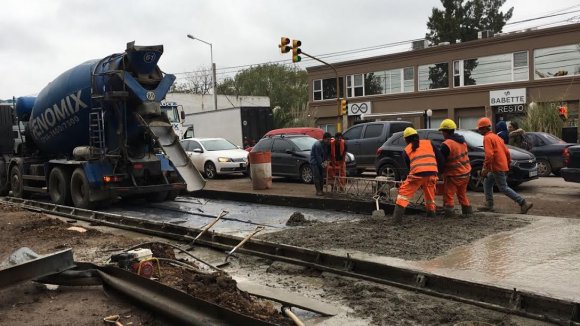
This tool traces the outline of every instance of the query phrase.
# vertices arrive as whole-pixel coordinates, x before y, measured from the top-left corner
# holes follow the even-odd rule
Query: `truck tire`
[[[21,198],[28,198],[30,194],[26,191],[24,191],[24,183],[22,177],[22,173],[20,168],[19,165],[14,165],[10,170],[10,184],[12,191],[14,197]]]
[[[82,168],[76,168],[72,174],[70,182],[70,189],[73,205],[78,208],[88,209],[92,209],[96,207],[96,203],[90,201],[90,188],[88,180]]]
[[[71,177],[70,172],[64,169],[58,167],[54,167],[51,171],[49,175],[48,190],[51,200],[56,204],[61,205],[72,205],[71,190],[70,192]]]
[[[7,164],[4,160],[0,158],[0,196],[7,196],[9,193],[10,189],[9,174],[7,168]]]

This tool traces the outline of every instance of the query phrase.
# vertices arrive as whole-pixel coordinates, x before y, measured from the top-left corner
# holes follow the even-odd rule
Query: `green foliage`
[[[519,119],[518,123],[520,127],[526,131],[536,131],[549,133],[558,137],[561,137],[563,122],[559,115],[557,110],[558,104],[555,102],[546,102],[540,103],[532,102],[528,107],[527,115],[523,119]]]
[[[266,96],[270,97],[271,107],[276,108],[274,111],[274,124],[275,128],[310,125],[313,123],[308,121],[307,104],[308,99],[307,88],[307,72],[294,66],[275,64],[263,64],[246,69],[236,74],[234,78],[228,78],[218,85],[218,94],[222,94],[236,96]]]
[[[463,42],[477,39],[478,31],[490,30],[496,33],[501,32],[506,23],[513,16],[513,6],[504,13],[499,10],[507,0],[441,0],[444,9],[432,8],[432,13],[427,23],[427,27],[429,31],[426,35],[426,39],[435,44],[445,42],[455,43],[459,40]]]

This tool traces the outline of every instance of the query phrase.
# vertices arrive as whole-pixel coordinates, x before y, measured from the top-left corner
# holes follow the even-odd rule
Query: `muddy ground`
[[[467,244],[489,235],[503,231],[507,231],[530,224],[527,220],[513,217],[506,218],[491,214],[476,214],[469,218],[453,218],[445,219],[441,217],[428,219],[423,216],[405,216],[402,224],[398,225],[390,223],[391,217],[379,218],[367,218],[353,222],[344,221],[325,223],[313,223],[305,220],[305,226],[286,229],[278,232],[260,235],[260,239],[286,244],[316,249],[338,249],[353,250],[411,260],[421,260],[433,258],[442,254],[455,247]]]
[[[104,316],[120,315],[123,325],[172,325],[173,323],[148,311],[136,307],[112,293],[106,293],[101,286],[71,287],[59,287],[55,290],[49,290],[43,285],[32,282],[25,282],[15,286],[0,290],[0,325],[102,325]],[[2,242],[0,249],[0,263],[18,248],[28,247],[38,254],[46,254],[72,247],[75,261],[90,262],[102,264],[114,253],[138,244],[151,241],[152,239],[137,235],[127,236],[127,232],[115,235],[84,226],[85,233],[67,229],[77,223],[69,222],[36,213],[24,211],[0,204],[0,238]],[[163,274],[160,280],[166,284],[182,290],[199,298],[227,307],[238,312],[282,325],[289,325],[288,319],[282,317],[272,304],[258,300],[237,289],[235,280],[223,273],[207,273],[203,271],[192,272],[169,266],[163,261],[161,267]],[[174,251],[164,246],[156,245],[151,248],[155,257],[175,259]],[[141,247],[148,248],[149,244]]]

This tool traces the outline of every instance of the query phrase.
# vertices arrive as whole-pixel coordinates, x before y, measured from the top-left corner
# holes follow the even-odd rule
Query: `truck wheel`
[[[48,190],[51,200],[56,204],[61,205],[70,205],[72,201],[70,189],[70,183],[71,177],[69,172],[57,167],[52,169],[49,175],[49,179]]]
[[[0,159],[0,196],[6,196],[9,194],[10,188],[10,184],[8,174],[7,166],[6,162]]]
[[[217,170],[214,163],[210,161],[211,162],[207,162],[204,167],[204,173],[208,179],[213,179],[217,177]]]
[[[27,198],[29,197],[29,193],[23,190],[24,186],[21,170],[18,165],[15,165],[11,168],[10,173],[10,184],[13,194],[14,197],[21,198]]]
[[[90,188],[89,183],[84,172],[82,168],[76,168],[72,174],[70,184],[70,189],[73,205],[78,208],[89,209],[93,209],[96,205],[96,203],[90,201]]]

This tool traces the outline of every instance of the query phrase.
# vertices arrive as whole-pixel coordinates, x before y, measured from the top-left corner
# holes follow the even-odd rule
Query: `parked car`
[[[576,145],[565,148],[563,156],[564,166],[560,171],[561,176],[563,177],[565,181],[570,182],[580,183],[580,145]]]
[[[182,146],[193,163],[198,170],[203,172],[208,179],[212,179],[222,174],[241,173],[245,174],[247,170],[248,152],[240,148],[224,138],[191,138],[180,141]]]
[[[376,167],[377,175],[391,177],[397,180],[401,180],[407,177],[408,171],[403,155],[406,144],[401,132],[395,134],[382,145],[377,152]],[[536,160],[533,154],[520,148],[508,146],[512,160],[510,164],[510,170],[508,176],[508,183],[511,186],[516,186],[524,182],[539,178],[538,175]],[[472,168],[471,177],[469,188],[473,190],[483,191],[483,187],[481,183],[477,184],[478,173],[482,168],[484,159],[483,136],[478,133],[467,130],[457,130],[456,132],[464,136],[469,150],[468,154]],[[434,145],[439,146],[445,139],[440,131],[431,129],[417,130],[421,139],[429,139],[433,141]]]
[[[360,174],[366,169],[375,169],[375,162],[377,149],[381,147],[392,134],[403,131],[406,127],[413,127],[412,123],[405,121],[380,121],[358,124],[347,129],[343,134],[346,142],[347,150],[356,156],[358,170]]]
[[[526,132],[525,136],[528,142],[532,147],[530,151],[536,158],[538,166],[538,176],[543,177],[549,176],[552,173],[558,176],[561,168],[563,167],[563,154],[565,149],[575,144],[568,143],[557,137],[548,133],[540,132]]]
[[[264,138],[270,137],[276,135],[307,135],[319,140],[323,138],[324,130],[320,128],[300,127],[295,127],[293,128],[285,128],[275,129],[270,131],[266,133],[263,137]],[[252,147],[246,147],[245,150],[249,152],[254,148]]]
[[[312,174],[312,170],[309,162],[312,145],[318,140],[312,137],[304,135],[277,135],[269,137],[263,138],[254,146],[252,152],[271,152],[271,164],[273,176],[282,176],[296,178],[300,179],[304,183],[311,183],[313,179]],[[347,152],[346,158],[347,172],[347,177],[356,174],[356,163],[354,155]],[[250,170],[248,165],[248,171]]]

